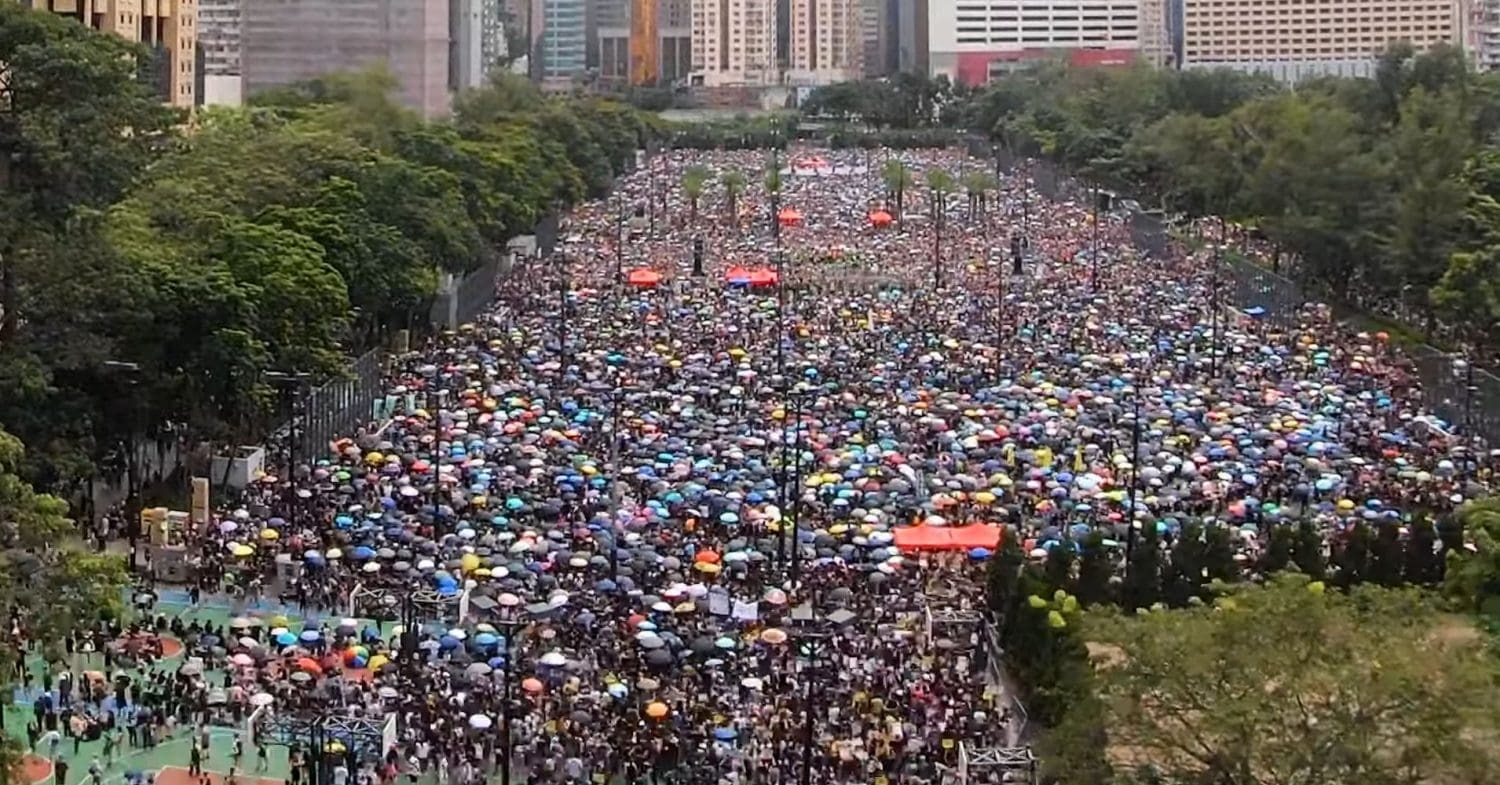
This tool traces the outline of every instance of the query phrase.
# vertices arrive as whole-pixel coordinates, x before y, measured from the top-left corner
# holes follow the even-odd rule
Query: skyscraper
[[[1441,44],[1464,46],[1465,4],[1459,0],[1224,0],[1185,0],[1183,16],[1183,67],[1226,68],[1267,73],[1287,83],[1322,75],[1369,76],[1374,72],[1378,56],[1391,42],[1408,41],[1419,51]]]
[[[574,78],[585,74],[587,66],[587,33],[588,11],[585,0],[542,0],[539,76],[545,85],[563,87],[571,84]]]
[[[399,101],[429,117],[445,114],[449,107],[449,0],[284,0],[274,3],[251,0],[242,6],[242,69],[246,94],[334,73],[359,70],[383,64],[400,84]]]
[[[777,0],[692,0],[691,13],[691,83],[711,87],[741,85],[758,86],[778,84],[776,40],[777,22]]]
[[[929,73],[946,75],[957,82],[980,85],[996,75],[1019,67],[1027,59],[1050,57],[1062,51],[1076,64],[1090,65],[1125,64],[1139,57],[1141,42],[1141,0],[948,0],[929,3],[928,26]]]
[[[857,79],[862,75],[864,40],[862,33],[860,0],[792,0],[789,4],[789,58],[787,80],[794,85],[813,86]]]
[[[449,25],[450,44],[448,85],[451,90],[460,91],[477,87],[484,83],[486,67],[484,59],[483,40],[484,30],[482,0],[450,0]]]
[[[486,74],[510,57],[509,46],[507,37],[510,26],[518,25],[522,22],[512,14],[503,0],[481,0],[481,55]]]
[[[863,75],[867,77],[878,77],[887,75],[895,69],[895,21],[892,17],[897,6],[890,0],[858,0],[862,41],[862,55]]]
[[[142,63],[141,77],[148,81],[162,102],[179,107],[194,107],[197,102],[196,88],[198,9],[197,0],[157,0],[143,3],[139,0],[21,0],[23,5],[74,19],[91,28],[116,34],[130,41],[138,42],[147,48],[147,60]]]

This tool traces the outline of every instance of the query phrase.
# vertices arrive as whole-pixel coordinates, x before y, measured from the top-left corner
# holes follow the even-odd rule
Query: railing
[[[322,457],[328,453],[333,440],[348,435],[373,419],[375,402],[382,397],[383,352],[375,348],[355,359],[349,376],[332,380],[307,392],[302,398],[295,424],[296,448],[298,455],[308,458]],[[277,431],[287,436],[292,436],[290,420]]]

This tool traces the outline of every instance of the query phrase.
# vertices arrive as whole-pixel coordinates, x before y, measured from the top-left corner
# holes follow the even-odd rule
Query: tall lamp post
[[[616,288],[623,284],[623,258],[625,215],[625,208],[623,196],[616,196],[616,245],[614,277]]]
[[[1128,390],[1132,397],[1132,443],[1130,484],[1128,496],[1128,510],[1125,518],[1127,527],[1126,554],[1126,567],[1128,572],[1132,560],[1136,538],[1136,499],[1139,476],[1141,426],[1140,403],[1140,392],[1136,387]]]
[[[1097,184],[1091,184],[1092,217],[1091,284],[1091,288],[1097,292],[1098,287],[1099,261],[1099,193]]]
[[[783,519],[783,536],[789,538],[791,562],[790,579],[794,588],[800,583],[801,571],[801,549],[798,537],[802,502],[802,390],[792,389],[789,394],[794,422],[791,448],[793,455],[789,511],[785,509],[783,514],[790,513],[790,525]]]
[[[300,505],[298,471],[298,446],[303,436],[299,428],[299,420],[303,413],[304,384],[312,376],[308,372],[271,370],[263,373],[264,378],[274,386],[278,387],[286,397],[290,414],[288,428],[287,493],[286,502],[288,519],[294,528],[299,524],[297,510]]]
[[[513,686],[515,671],[514,660],[516,638],[524,628],[525,622],[518,617],[513,606],[500,606],[500,614],[496,625],[504,634],[504,652],[502,665],[503,685],[501,742],[502,746],[501,755],[502,762],[501,785],[511,785],[513,746],[512,730],[513,700]]]
[[[129,391],[128,400],[129,413],[126,423],[126,473],[127,491],[125,511],[127,536],[129,552],[127,571],[133,574],[136,568],[138,539],[140,530],[141,492],[136,432],[140,426],[139,415],[140,404],[137,399],[141,368],[139,363],[109,360],[102,363],[103,368],[121,375]]]
[[[559,272],[559,353],[559,381],[566,377],[569,362],[568,339],[568,310],[570,285],[568,265],[569,261],[566,253],[559,253],[557,257],[557,265]]]

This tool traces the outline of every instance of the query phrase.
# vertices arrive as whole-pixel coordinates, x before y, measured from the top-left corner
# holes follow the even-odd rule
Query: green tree
[[[1080,557],[1078,561],[1076,588],[1076,595],[1080,603],[1086,608],[1107,604],[1113,601],[1111,582],[1114,576],[1114,562],[1109,548],[1105,546],[1103,534],[1096,531],[1091,533],[1082,540]]]
[[[1261,556],[1257,567],[1264,575],[1279,572],[1291,567],[1296,541],[1296,529],[1292,526],[1282,523],[1273,523],[1270,528],[1266,547]]]
[[[1368,526],[1362,522],[1357,522],[1344,535],[1343,540],[1335,550],[1333,560],[1336,570],[1333,577],[1339,585],[1347,588],[1371,580],[1371,554],[1374,538]]]
[[[1408,583],[1424,586],[1435,586],[1443,581],[1443,565],[1438,555],[1438,535],[1431,516],[1424,514],[1417,514],[1410,522],[1407,541],[1405,545],[1405,562],[1403,566],[1403,578]]]
[[[987,171],[975,169],[965,173],[962,179],[962,184],[967,197],[968,219],[973,220],[977,214],[983,214],[987,209],[989,192],[997,188],[997,183],[993,175]]]
[[[881,177],[886,189],[888,203],[894,205],[895,216],[899,220],[903,214],[905,204],[904,200],[907,190],[913,186],[915,181],[910,169],[900,159],[888,159],[881,166]]]
[[[728,213],[733,226],[737,229],[739,225],[739,198],[747,186],[747,179],[743,173],[737,170],[731,170],[723,174],[719,179],[724,189]]]
[[[1190,520],[1183,524],[1173,543],[1170,558],[1161,571],[1163,589],[1162,596],[1166,603],[1174,607],[1186,606],[1193,598],[1199,598],[1203,596],[1207,579],[1205,575],[1205,566],[1206,551],[1203,539],[1203,526],[1197,522]],[[1150,607],[1146,604],[1136,607]]]
[[[1014,529],[1006,528],[1002,533],[1000,546],[997,552],[986,565],[986,603],[990,612],[1003,621],[1009,613],[1018,595],[1021,570],[1025,563],[1026,556],[1021,547],[1019,537]]]
[[[1480,782],[1500,765],[1496,751],[1468,740],[1494,731],[1500,699],[1495,659],[1479,655],[1484,645],[1476,640],[1433,645],[1439,617],[1421,594],[1364,586],[1349,594],[1327,591],[1302,576],[1283,575],[1263,587],[1244,587],[1212,606],[1148,613],[1088,627],[1089,640],[1113,646],[1123,655],[1096,673],[1101,718],[1118,783],[1185,782],[1248,785],[1291,782],[1325,785],[1353,782]]]
[[[1217,582],[1228,583],[1237,582],[1241,576],[1240,566],[1235,558],[1237,550],[1233,531],[1229,526],[1221,524],[1213,524],[1206,527],[1204,533],[1204,541],[1203,564],[1206,577],[1210,583]]]
[[[1401,585],[1406,557],[1405,549],[1396,526],[1386,523],[1377,528],[1371,549],[1369,565],[1369,579],[1382,586],[1393,587]]]
[[[1325,574],[1328,562],[1324,554],[1325,544],[1324,536],[1315,523],[1308,519],[1302,519],[1297,526],[1296,545],[1292,557],[1299,571],[1315,580],[1322,580]]]
[[[684,194],[688,198],[690,207],[690,223],[696,224],[698,212],[699,201],[707,185],[713,178],[713,171],[704,166],[696,165],[687,168],[682,175],[680,184]]]
[[[1047,595],[1060,590],[1071,594],[1075,587],[1074,568],[1077,561],[1072,542],[1066,540],[1048,551],[1044,564],[1044,572]]]
[[[1495,602],[1500,596],[1500,499],[1491,497],[1467,502],[1453,516],[1471,547],[1461,546],[1445,550],[1447,562],[1444,583],[1444,592],[1469,610],[1500,617],[1500,603]]]
[[[1137,535],[1137,540],[1127,562],[1126,574],[1121,587],[1121,604],[1127,610],[1132,611],[1143,608],[1149,608],[1162,600],[1162,588],[1163,572],[1160,538],[1153,524],[1146,522]]]

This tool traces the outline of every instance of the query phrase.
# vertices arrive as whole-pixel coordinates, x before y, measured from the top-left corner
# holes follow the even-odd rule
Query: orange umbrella
[[[890,225],[894,220],[892,214],[882,209],[869,213],[869,219],[871,224],[876,227],[885,227]]]
[[[720,554],[711,550],[702,550],[696,554],[695,561],[699,563],[716,564],[720,561]]]
[[[646,706],[645,712],[647,716],[656,719],[664,718],[668,712],[668,708],[666,704],[659,702],[652,702]]]
[[[766,287],[776,285],[779,281],[779,276],[777,272],[769,268],[758,268],[750,271],[749,276],[750,285],[754,287]]]
[[[778,215],[779,222],[784,226],[797,226],[801,222],[803,217],[801,213],[793,208],[785,208],[780,211]]]
[[[298,658],[295,664],[297,668],[314,674],[321,674],[323,669],[321,665],[314,659],[308,657]]]
[[[541,681],[533,677],[529,677],[522,681],[521,686],[524,691],[531,693],[540,693],[543,689],[543,685]]]
[[[654,270],[647,268],[638,268],[627,274],[627,281],[630,285],[645,288],[653,288],[657,286],[662,279],[662,275]]]

